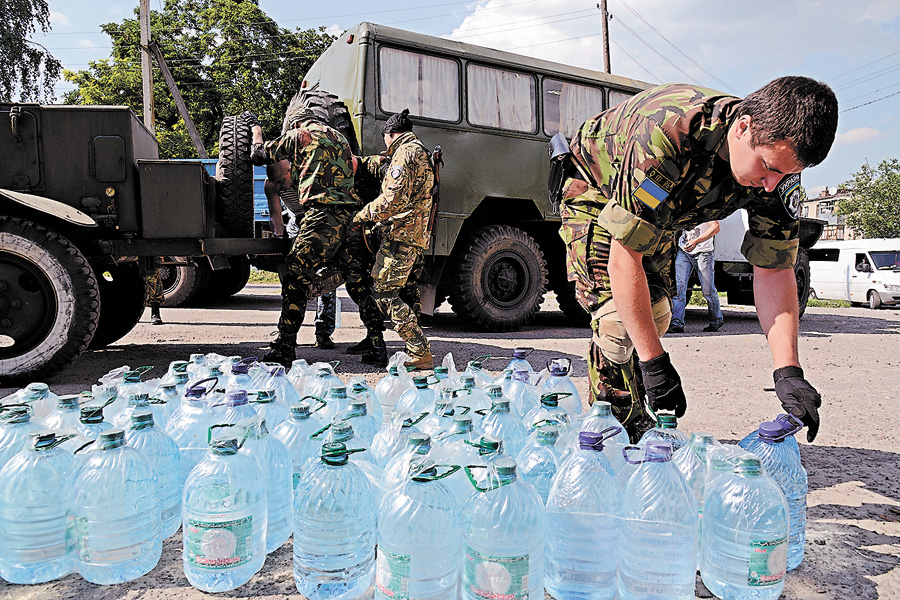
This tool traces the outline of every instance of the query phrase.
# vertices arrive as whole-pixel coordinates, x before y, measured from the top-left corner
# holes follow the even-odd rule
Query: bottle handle
[[[449,469],[442,473],[437,473],[434,475],[429,475],[419,474],[411,477],[412,480],[418,482],[427,482],[441,480],[455,473],[461,469],[461,465],[435,465],[432,467],[436,470],[443,468]]]

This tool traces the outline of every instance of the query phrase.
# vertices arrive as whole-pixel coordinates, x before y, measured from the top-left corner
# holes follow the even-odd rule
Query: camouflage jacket
[[[668,84],[649,89],[584,123],[570,145],[580,170],[589,173],[594,185],[583,194],[584,185],[568,187],[564,202],[598,214],[596,222],[624,245],[646,255],[653,254],[660,244],[670,239],[669,233],[692,228],[704,222],[721,219],[741,208],[747,209],[750,224],[741,251],[752,265],[769,268],[787,268],[793,266],[799,245],[799,222],[787,213],[778,190],[771,192],[739,185],[733,177],[729,163],[718,155],[740,99],[711,90],[684,84]],[[782,190],[789,182],[793,191],[799,187],[799,175],[787,175],[777,187]]]
[[[314,119],[306,119],[295,128],[291,129],[276,139],[264,144],[272,160],[279,161],[287,158],[291,163],[291,181],[298,193],[300,204],[339,205],[355,207],[360,204],[353,188],[352,154],[346,139],[334,129]]]
[[[384,234],[387,238],[423,248],[428,246],[427,224],[432,205],[432,190],[434,183],[434,174],[426,148],[411,131],[396,138],[387,151],[390,161],[382,185],[380,195],[364,207],[356,219],[388,224]]]

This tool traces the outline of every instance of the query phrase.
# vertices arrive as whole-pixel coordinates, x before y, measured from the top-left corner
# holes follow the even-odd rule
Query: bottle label
[[[486,600],[524,600],[528,598],[529,586],[529,555],[506,557],[493,557],[484,555],[474,550],[466,544],[464,551],[464,576],[463,583],[465,587],[474,597]]]
[[[91,557],[88,532],[88,522],[86,518],[82,517],[74,517],[73,522],[73,533],[75,541],[75,549],[78,560],[85,563],[91,563]]]
[[[774,540],[750,540],[750,548],[748,586],[759,587],[775,585],[784,580],[786,571],[786,565],[788,550],[788,536]]]
[[[188,562],[197,567],[214,570],[234,568],[250,562],[253,553],[252,532],[252,515],[241,519],[223,522],[207,522],[186,518],[185,552]]]
[[[377,553],[375,582],[376,588],[376,597],[391,600],[409,600],[410,556],[391,553],[378,546]]]

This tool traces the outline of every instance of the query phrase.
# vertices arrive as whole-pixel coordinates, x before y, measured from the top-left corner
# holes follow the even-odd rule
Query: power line
[[[611,38],[612,43],[616,45],[624,54],[639,66],[653,78],[658,83],[663,80],[651,72],[651,71],[635,58],[628,53],[618,42]]]
[[[894,96],[900,95],[900,91],[887,95],[882,97],[859,105],[840,111],[840,113],[848,112],[862,107],[867,106]]]
[[[620,24],[629,32],[651,50],[694,83],[700,85],[700,82],[687,72],[676,64],[666,56],[638,34],[623,21],[620,16],[615,19],[615,21]]]
[[[851,81],[837,88],[839,91],[851,88],[878,78],[898,70],[900,67],[900,63],[887,67],[886,67],[878,71]]]
[[[850,70],[831,78],[832,82],[833,81],[851,73],[858,71],[898,54],[900,54],[900,50],[892,53],[861,66]]]
[[[881,88],[847,99],[848,102],[851,101],[884,91],[898,86],[900,83],[889,85],[883,88]]]

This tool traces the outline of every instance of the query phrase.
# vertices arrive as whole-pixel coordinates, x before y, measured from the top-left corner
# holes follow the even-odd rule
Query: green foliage
[[[840,308],[847,308],[851,307],[850,302],[843,300],[823,300],[811,298],[808,301],[808,306],[811,307]]]
[[[284,111],[310,66],[334,39],[323,30],[282,29],[260,9],[255,1],[225,0],[166,0],[163,12],[151,11],[151,38],[158,43],[207,150],[212,157],[218,154],[218,135],[223,117],[249,110],[257,114],[262,124],[265,139],[271,139],[280,134]],[[65,95],[64,102],[72,104],[127,105],[140,116],[143,112],[139,21],[135,18],[101,26],[112,40],[111,58],[91,63],[89,69],[81,71],[64,71],[64,77],[79,87]],[[154,90],[157,135],[161,158],[195,158],[197,154],[159,68],[154,62]]]
[[[846,225],[853,229],[862,238],[885,238],[900,237],[900,161],[895,158],[883,160],[875,170],[867,164],[863,165],[859,171],[853,174],[853,178],[840,186],[852,189],[850,198],[839,201],[836,214],[844,217]]]
[[[280,284],[280,280],[277,273],[261,270],[251,266],[251,273],[248,282],[251,283]]]
[[[38,26],[44,32],[49,31],[49,10],[47,0],[0,0],[0,82],[0,101],[12,101],[14,93],[18,92],[19,101],[39,101],[42,90],[48,99],[53,99],[53,85],[59,76],[61,64],[46,48],[28,39]]]

